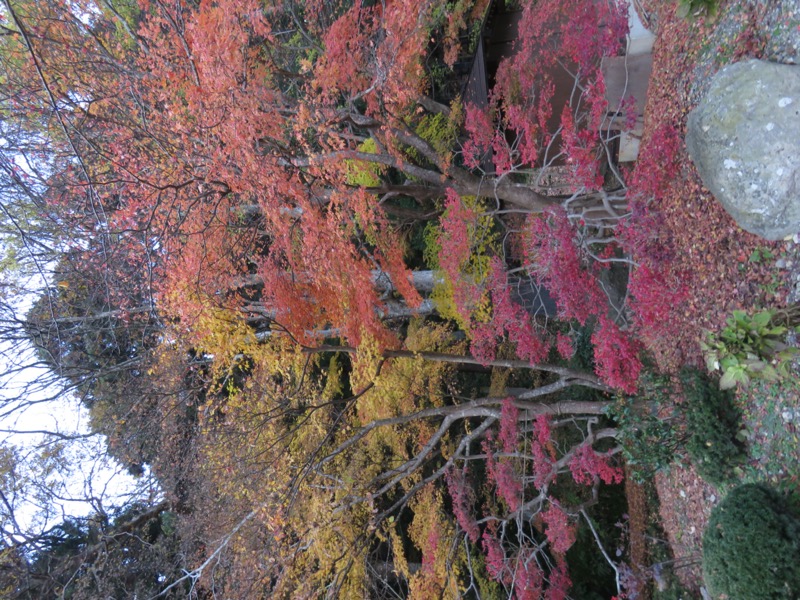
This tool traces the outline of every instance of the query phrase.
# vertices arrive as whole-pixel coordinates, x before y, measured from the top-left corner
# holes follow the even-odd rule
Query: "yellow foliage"
[[[384,361],[382,353],[382,349],[377,339],[366,331],[362,331],[361,342],[358,347],[357,352],[352,358],[352,371],[350,376],[351,388],[355,394],[359,393],[373,383],[378,373],[379,367]]]
[[[382,166],[376,163],[367,162],[362,160],[345,160],[345,180],[348,185],[364,187],[376,187],[380,185],[380,176],[382,172]],[[370,138],[360,144],[357,148],[358,152],[373,154],[377,153],[377,147],[374,139]]]
[[[392,553],[394,568],[398,574],[407,579],[411,578],[408,562],[405,556],[403,540],[398,530],[399,524],[391,521],[387,527],[389,540],[392,549]]]
[[[489,395],[495,397],[499,397],[503,396],[507,387],[508,380],[511,374],[511,369],[493,368],[491,372],[490,381],[490,386]]]
[[[365,349],[360,348],[353,365],[352,390],[363,390],[371,383],[371,387],[357,401],[357,425],[363,426],[375,421],[414,413],[426,408],[444,405],[446,382],[454,367],[445,363],[424,360],[420,357],[408,358],[395,358],[384,364],[377,375],[377,367],[381,360],[378,345],[370,342]],[[402,425],[380,427],[373,431],[365,441],[366,451],[374,456],[383,456],[388,450],[395,459],[407,460],[427,442],[436,430],[436,424],[421,419]],[[452,350],[451,331],[447,324],[432,325],[420,319],[409,322],[406,340],[407,348],[415,352]],[[404,483],[408,486],[417,480],[415,475]]]
[[[492,258],[499,253],[500,234],[496,229],[493,217],[487,213],[487,206],[482,199],[464,195],[461,199],[465,206],[479,215],[475,221],[466,223],[470,242],[470,254],[467,260],[462,264],[459,276],[460,282],[452,281],[446,272],[439,270],[439,255],[442,250],[440,238],[442,234],[442,228],[434,223],[429,224],[424,233],[425,248],[424,255],[426,263],[437,272],[439,282],[434,288],[431,297],[440,315],[445,318],[454,320],[465,332],[470,330],[471,322],[467,322],[457,309],[454,300],[454,285],[465,281],[477,286],[482,285],[488,276]],[[487,322],[491,315],[491,300],[487,291],[472,308],[471,315],[472,322]]]
[[[367,563],[377,535],[392,546],[396,570],[409,579],[417,597],[426,598],[425,590],[436,590],[444,597],[456,597],[458,556],[450,551],[455,528],[445,515],[442,492],[428,485],[409,504],[415,515],[408,534],[416,546],[427,552],[432,535],[440,535],[440,542],[428,555],[429,569],[411,576],[403,549],[405,532],[395,523],[375,524],[374,520],[386,498],[372,501],[372,480],[418,451],[435,431],[435,422],[419,421],[400,426],[378,428],[364,439],[333,456],[320,470],[304,468],[329,454],[368,422],[445,404],[444,390],[453,366],[415,358],[385,360],[379,342],[365,334],[356,354],[351,356],[350,387],[356,394],[371,386],[356,402],[355,411],[342,412],[343,369],[340,355],[331,360],[324,377],[309,376],[317,355],[308,356],[280,335],[260,343],[236,311],[211,306],[191,327],[192,346],[214,356],[211,374],[224,401],[220,418],[206,418],[195,446],[203,489],[197,491],[196,514],[223,515],[203,531],[212,539],[223,535],[240,516],[257,511],[246,532],[232,542],[226,554],[240,578],[268,582],[268,569],[246,565],[270,565],[281,573],[275,597],[320,597],[334,585],[340,598],[368,598],[370,577]],[[421,319],[409,322],[406,344],[412,352],[452,350],[451,329],[445,324],[432,325]],[[248,365],[247,378],[234,386],[225,378],[245,359]],[[164,346],[164,369],[184,351],[174,342]],[[407,491],[421,479],[415,473],[398,486]],[[261,554],[253,554],[257,540],[266,540]]]
[[[342,379],[343,375],[338,354],[335,354],[330,361],[325,378],[325,387],[322,392],[322,398],[325,400],[331,400],[340,396],[343,391],[343,384]]]
[[[460,597],[458,586],[458,573],[463,561],[463,553],[460,545],[453,552],[452,541],[456,531],[452,522],[444,516],[445,513],[441,490],[429,484],[416,495],[410,506],[414,513],[414,518],[408,532],[413,543],[423,554],[422,566],[410,581],[410,598],[420,600],[434,597],[455,598]]]

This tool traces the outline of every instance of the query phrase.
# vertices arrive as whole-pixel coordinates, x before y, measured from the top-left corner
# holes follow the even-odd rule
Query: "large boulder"
[[[716,74],[706,96],[689,116],[686,142],[689,153],[704,183],[743,229],[771,240],[781,239],[800,231],[800,67],[754,60],[731,64]]]

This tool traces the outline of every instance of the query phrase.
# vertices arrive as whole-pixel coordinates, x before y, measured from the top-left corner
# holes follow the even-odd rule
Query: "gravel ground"
[[[757,23],[758,30],[764,37],[765,44],[763,54],[763,59],[786,64],[798,64],[800,60],[800,0],[750,0],[760,17]]]
[[[706,42],[703,49],[697,57],[690,94],[690,102],[695,105],[705,93],[714,74],[722,67],[741,58],[742,46],[750,46],[747,53],[769,61],[787,64],[800,64],[800,0],[746,0],[741,2],[727,3],[714,22],[706,25]]]

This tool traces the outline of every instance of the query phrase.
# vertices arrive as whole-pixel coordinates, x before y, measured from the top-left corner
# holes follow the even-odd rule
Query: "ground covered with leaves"
[[[671,242],[670,267],[685,283],[668,337],[650,348],[662,370],[674,372],[680,365],[703,365],[700,343],[708,331],[718,331],[731,311],[785,306],[795,301],[798,258],[797,239],[772,243],[741,230],[704,187],[682,143],[671,160],[661,164],[674,164],[677,171],[669,174],[669,182],[648,208],[659,216],[662,235]],[[702,98],[714,73],[731,62],[751,57],[796,64],[800,42],[800,5],[795,1],[720,1],[718,17],[712,22],[702,18],[682,19],[675,14],[678,3],[671,0],[645,0],[641,4],[643,18],[657,32],[652,76],[649,87],[641,157],[648,158],[648,147],[660,143],[659,132],[671,127],[684,140],[688,114]],[[795,481],[800,465],[797,439],[800,423],[791,410],[798,406],[799,386],[791,384],[759,384],[737,394],[737,402],[743,411],[749,460],[742,477],[749,480]],[[676,466],[656,477],[662,524],[680,568],[675,570],[683,584],[698,593],[701,580],[699,561],[702,533],[712,507],[720,500],[720,491],[702,480],[691,466]]]

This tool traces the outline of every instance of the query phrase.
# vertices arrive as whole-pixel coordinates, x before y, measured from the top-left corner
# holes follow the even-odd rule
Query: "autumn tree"
[[[228,395],[211,397],[201,409],[204,437],[200,442],[205,488],[194,490],[198,510],[182,523],[191,530],[204,529],[214,541],[191,575],[199,581],[215,581],[225,593],[251,596],[259,593],[332,597],[412,593],[412,597],[457,596],[481,577],[519,597],[565,597],[571,583],[565,556],[580,526],[589,526],[600,486],[621,481],[615,430],[603,417],[611,402],[604,395],[581,401],[573,399],[575,386],[607,389],[592,375],[554,366],[537,386],[513,389],[497,378],[486,397],[456,387],[458,364],[479,362],[460,353],[447,326],[432,327],[414,320],[405,339],[410,351],[383,352],[375,339],[356,348],[326,347],[314,353],[277,354],[263,346],[252,350],[250,372],[241,385],[228,386]],[[529,370],[526,361],[495,359],[495,366]],[[262,567],[253,568],[253,553],[269,556]],[[475,550],[483,557],[481,569],[471,563]],[[575,491],[568,502],[561,494],[568,487]],[[612,568],[625,569],[611,560]]]
[[[298,338],[333,327],[355,343],[363,327],[375,335],[386,329],[378,321],[386,312],[385,299],[374,287],[376,269],[386,273],[395,292],[413,309],[421,303],[419,292],[408,285],[401,244],[389,218],[398,198],[424,202],[447,196],[487,198],[484,209],[494,214],[497,208],[536,213],[563,203],[529,183],[519,183],[509,169],[476,175],[470,157],[500,143],[506,124],[519,133],[520,123],[500,114],[516,114],[508,91],[500,94],[494,117],[470,112],[467,141],[460,135],[465,109],[458,101],[450,108],[427,98],[422,68],[431,33],[445,27],[453,44],[453,26],[434,5],[368,7],[360,3],[312,16],[317,6],[278,5],[267,18],[255,4],[232,2],[199,7],[153,4],[132,42],[139,52],[123,51],[97,19],[93,33],[78,40],[83,54],[95,56],[106,68],[80,73],[74,89],[59,90],[47,83],[47,72],[59,69],[51,38],[39,40],[20,30],[40,72],[46,99],[72,98],[69,114],[58,113],[72,146],[86,165],[64,172],[63,188],[80,192],[91,191],[90,203],[118,207],[108,218],[113,229],[141,233],[140,249],[170,257],[161,267],[165,308],[172,292],[182,299],[169,309],[191,322],[193,306],[231,300],[252,315],[267,314]],[[597,47],[590,45],[580,56],[588,64],[576,79],[597,77],[599,55],[609,51],[619,28],[607,27]],[[226,291],[235,286],[230,274],[246,270],[260,279],[259,303]],[[518,165],[521,172],[534,166],[531,132],[505,151],[524,158]],[[623,217],[601,190],[589,201],[606,211],[602,223]],[[74,16],[65,15],[65,37],[80,34]],[[277,25],[305,23],[290,39]],[[597,137],[596,120],[582,128],[585,138]],[[568,201],[589,197],[582,185]],[[88,99],[89,109],[73,100],[77,94]],[[586,102],[565,112],[584,114]],[[474,5],[472,19],[479,18],[484,4]],[[592,94],[592,115],[602,101]],[[460,6],[456,24],[470,11]],[[581,218],[597,221],[581,208]],[[82,83],[94,72],[98,81]]]
[[[365,595],[370,586],[419,595],[456,595],[474,582],[471,557],[479,551],[485,576],[517,597],[564,597],[570,585],[565,554],[601,485],[620,481],[614,428],[603,416],[613,389],[635,393],[640,347],[627,330],[627,306],[609,301],[608,273],[614,265],[631,266],[618,234],[629,218],[624,178],[610,159],[610,136],[603,133],[607,112],[600,68],[601,57],[618,52],[625,28],[622,7],[610,1],[524,2],[517,53],[500,67],[489,107],[432,97],[424,66],[438,37],[444,67],[454,66],[462,33],[481,24],[487,2],[278,2],[265,5],[255,0],[126,3],[116,0],[71,4],[6,0],[3,23],[10,73],[7,103],[20,120],[36,113],[47,126],[25,140],[36,149],[52,147],[41,193],[62,226],[79,240],[63,250],[90,266],[53,282],[29,318],[53,364],[114,368],[136,363],[123,380],[93,379],[84,393],[140,390],[108,412],[107,429],[132,464],[152,463],[180,517],[195,567],[165,586],[167,592],[201,580],[248,597],[268,590],[297,595]],[[477,369],[512,369],[535,373],[522,390],[498,383],[490,393],[461,394],[453,383],[466,366]],[[568,358],[579,330],[594,326],[595,374],[554,364],[554,348]],[[575,93],[564,107],[553,107],[553,70],[566,68]],[[402,223],[426,229],[414,265]],[[575,502],[558,498],[565,479],[581,489]],[[557,165],[565,182],[557,192],[544,183]],[[572,398],[577,387],[599,393],[589,402]],[[141,451],[144,438],[157,440],[154,451]],[[266,546],[270,564],[253,562]]]

